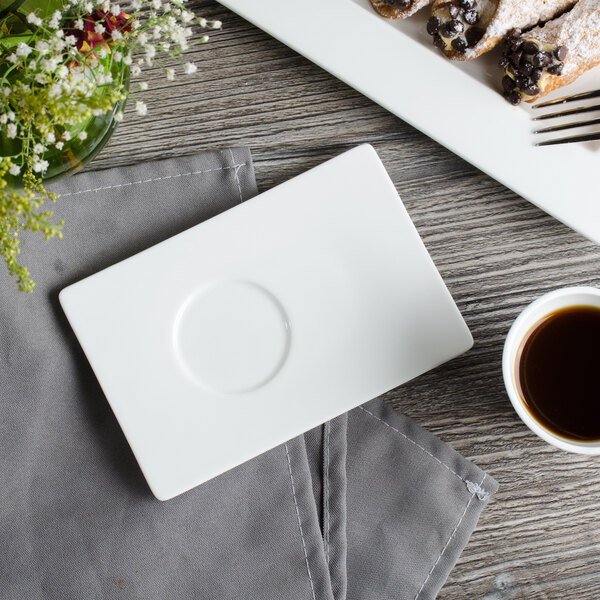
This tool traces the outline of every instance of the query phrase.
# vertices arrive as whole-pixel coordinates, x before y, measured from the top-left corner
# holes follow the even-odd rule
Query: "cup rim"
[[[542,319],[558,308],[550,309],[546,312],[540,310],[544,305],[561,298],[565,300],[559,308],[571,306],[584,306],[585,303],[573,301],[569,302],[568,299],[583,295],[593,296],[600,299],[600,289],[589,286],[575,286],[562,288],[545,293],[525,307],[512,324],[506,337],[503,350],[502,365],[504,384],[510,401],[518,415],[528,428],[539,437],[548,443],[560,449],[579,454],[594,455],[600,455],[600,440],[591,442],[571,440],[558,435],[545,428],[534,418],[526,407],[524,401],[519,393],[516,378],[516,366],[517,354],[523,340],[528,332]],[[600,307],[600,301],[593,305]]]

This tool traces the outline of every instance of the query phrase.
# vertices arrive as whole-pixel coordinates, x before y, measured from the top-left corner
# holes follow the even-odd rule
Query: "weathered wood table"
[[[501,355],[505,335],[513,319],[526,304],[544,292],[563,286],[581,284],[600,285],[600,249],[299,55],[213,1],[189,2],[197,13],[224,21],[224,29],[190,54],[199,66],[199,75],[168,83],[157,69],[149,73],[148,117],[129,116],[91,168],[96,169],[235,145],[248,145],[253,153],[259,190],[266,190],[358,144],[370,142],[382,158],[412,218],[474,336],[475,348],[461,357],[387,395],[400,410],[485,469],[499,481],[500,489],[487,509],[460,560],[439,596],[444,600],[600,599],[600,461],[555,450],[535,436],[520,422],[505,393],[501,373]]]

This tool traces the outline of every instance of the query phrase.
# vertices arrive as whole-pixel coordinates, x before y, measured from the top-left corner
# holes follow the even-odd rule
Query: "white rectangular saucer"
[[[373,148],[365,145],[354,149],[247,202],[62,290],[59,299],[156,498],[167,500],[466,351],[472,344],[471,335],[420,239],[392,183]]]

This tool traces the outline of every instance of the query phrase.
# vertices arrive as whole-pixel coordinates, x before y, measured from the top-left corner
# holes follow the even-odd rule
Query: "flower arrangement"
[[[144,116],[148,107],[137,95],[149,87],[145,81],[136,82],[145,67],[159,66],[169,81],[175,78],[177,65],[188,76],[198,69],[192,62],[183,62],[182,53],[192,45],[208,42],[208,35],[203,35],[194,42],[190,41],[193,26],[217,29],[222,24],[197,17],[185,7],[185,0],[133,0],[122,7],[107,0],[0,0],[0,252],[20,291],[32,292],[34,284],[27,269],[18,263],[20,231],[40,232],[48,239],[54,236],[61,237],[62,222],[51,223],[52,213],[42,208],[45,201],[54,202],[58,197],[45,189],[43,181],[62,173],[75,170],[93,153],[90,149],[91,138],[109,135],[114,125],[122,120],[125,100],[130,97],[138,114]],[[162,59],[175,59],[175,67],[172,60],[166,65]]]

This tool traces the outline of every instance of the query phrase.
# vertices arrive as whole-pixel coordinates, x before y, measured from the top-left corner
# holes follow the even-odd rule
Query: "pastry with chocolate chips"
[[[393,19],[402,18],[406,18],[412,15],[422,8],[430,4],[434,0],[370,0],[372,6],[382,17]]]
[[[524,29],[552,19],[575,4],[574,0],[436,0],[432,5],[431,17],[427,24],[427,31],[433,38],[433,43],[450,58],[456,60],[471,60],[490,50],[502,41],[508,32],[514,29]]]
[[[571,83],[586,71],[600,63],[600,0],[581,0],[568,12],[556,19],[525,33],[517,29],[509,32],[504,42],[503,55],[499,65],[505,70],[502,85],[505,98],[514,105],[518,104],[522,101],[532,102],[557,88]]]

